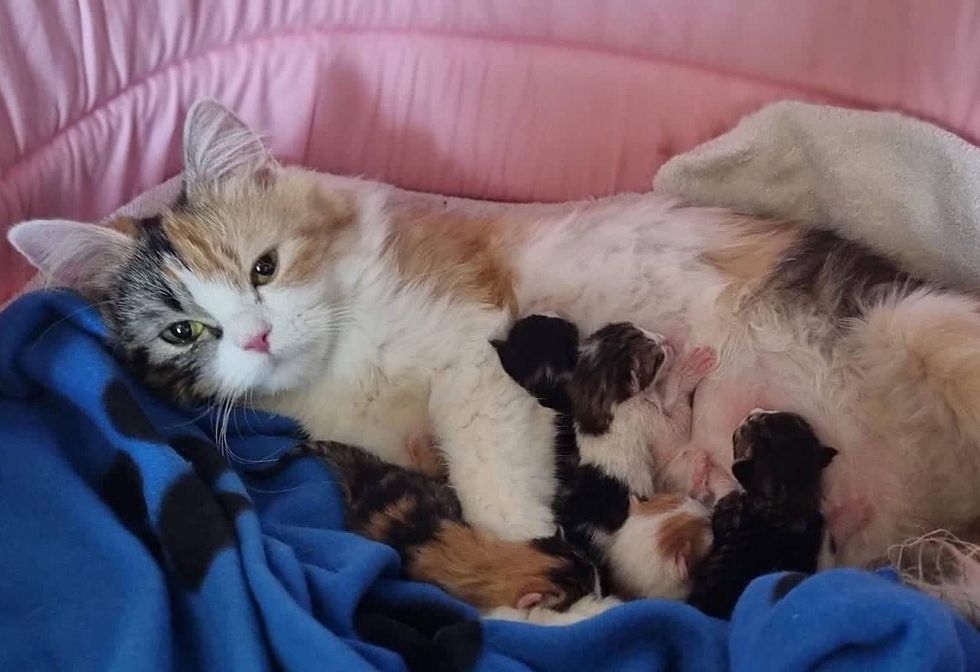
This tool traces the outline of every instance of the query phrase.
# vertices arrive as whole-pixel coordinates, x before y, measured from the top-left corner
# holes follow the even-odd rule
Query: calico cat
[[[778,407],[808,417],[818,435],[848,456],[827,471],[827,507],[874,502],[873,516],[839,548],[839,562],[860,565],[913,534],[940,527],[963,533],[980,515],[980,305],[974,297],[910,278],[859,244],[790,223],[740,216],[726,210],[685,207],[656,194],[625,195],[569,206],[486,206],[465,212],[452,202],[398,199],[388,187],[280,166],[246,125],[212,100],[193,107],[185,124],[183,191],[170,207],[142,221],[118,217],[108,227],[61,221],[29,221],[10,230],[10,241],[54,283],[79,289],[102,309],[116,350],[138,376],[167,396],[253,405],[298,419],[310,436],[362,446],[392,463],[407,464],[406,440],[429,420],[467,521],[513,540],[553,534],[553,411],[541,406],[503,372],[488,340],[501,337],[517,316],[555,308],[587,332],[622,319],[663,334],[680,352],[702,343],[719,353],[720,365],[699,385],[694,400],[690,450],[706,455],[722,474],[731,465],[730,438],[737,424],[755,407]],[[734,486],[709,478],[710,496],[720,498]]]
[[[655,597],[683,599],[687,592],[688,567],[702,558],[710,544],[708,511],[700,504],[683,496],[656,494],[648,489],[648,479],[638,477],[636,471],[652,471],[650,440],[675,443],[688,441],[691,391],[713,362],[699,349],[677,367],[669,384],[680,385],[679,403],[689,408],[672,419],[664,408],[653,388],[667,365],[671,350],[662,337],[626,323],[607,324],[580,342],[574,323],[548,315],[531,315],[517,321],[505,340],[493,340],[504,370],[544,405],[556,411],[556,469],[558,483],[554,506],[555,517],[569,540],[586,549],[619,597]],[[648,399],[637,410],[626,407],[635,397],[646,394]],[[579,442],[589,440],[590,453],[580,453]]]
[[[434,584],[480,609],[503,607],[522,609],[538,607],[562,612],[580,599],[597,591],[599,578],[593,565],[572,545],[557,537],[544,538],[526,542],[502,540],[489,533],[475,529],[464,522],[459,501],[451,487],[442,480],[418,471],[385,463],[361,449],[338,443],[307,441],[288,452],[272,467],[250,475],[267,477],[279,472],[300,456],[314,455],[329,465],[344,495],[346,524],[350,531],[393,547],[401,556],[403,572],[410,579]]]
[[[712,515],[713,545],[706,559],[694,568],[690,603],[713,617],[729,618],[738,598],[752,580],[764,574],[781,571],[816,572],[818,555],[826,541],[825,519],[821,512],[823,471],[831,462],[838,451],[821,443],[808,423],[798,415],[782,412],[755,411],[747,417],[735,432],[733,469],[745,492],[732,492],[719,501]]]

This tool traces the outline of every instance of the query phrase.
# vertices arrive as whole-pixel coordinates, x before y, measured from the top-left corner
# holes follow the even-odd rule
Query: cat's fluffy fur
[[[188,392],[244,398],[299,419],[314,436],[366,446],[388,460],[405,463],[406,438],[430,417],[467,519],[515,540],[552,533],[552,416],[501,371],[488,340],[503,334],[515,315],[555,308],[587,331],[620,319],[663,333],[680,349],[703,343],[720,354],[720,367],[701,384],[695,397],[693,442],[727,471],[732,430],[756,406],[783,408],[809,418],[821,439],[842,451],[826,475],[830,506],[861,498],[874,509],[867,525],[838,550],[845,563],[860,563],[880,555],[888,544],[932,526],[963,530],[980,515],[980,313],[976,299],[929,285],[917,285],[861,246],[785,223],[738,217],[727,211],[680,207],[655,195],[618,197],[585,204],[572,214],[466,218],[447,210],[407,211],[390,207],[386,187],[354,181],[349,191],[324,188],[312,173],[278,167],[255,136],[218,104],[205,101],[190,112],[185,136],[186,196],[152,225],[120,223],[121,232],[66,222],[25,223],[10,232],[13,244],[54,279],[101,298],[123,354],[151,380],[167,383],[167,369],[190,367],[178,386]],[[181,352],[157,338],[170,322],[189,316],[209,325],[207,340]],[[257,289],[248,280],[254,261],[272,247],[279,251],[279,277]],[[238,340],[270,325],[271,355],[242,350]],[[146,276],[165,277],[162,289]]]

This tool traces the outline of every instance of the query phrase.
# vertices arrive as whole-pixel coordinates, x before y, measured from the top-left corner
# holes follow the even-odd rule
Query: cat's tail
[[[899,292],[866,310],[863,317],[856,321],[852,336],[852,362],[858,369],[857,401],[862,418],[896,449],[907,452],[938,479],[936,486],[951,489],[937,504],[950,525],[966,524],[980,509],[980,430],[980,305],[969,297],[925,289]]]
[[[888,558],[891,565],[898,573],[904,583],[944,601],[976,627],[980,627],[980,545],[966,542],[943,530],[937,530],[889,549]]]

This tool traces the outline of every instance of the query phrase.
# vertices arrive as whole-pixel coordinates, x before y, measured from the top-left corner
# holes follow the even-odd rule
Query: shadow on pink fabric
[[[784,97],[856,107],[899,109],[936,122],[973,140],[980,135],[980,95],[972,65],[980,61],[980,13],[970,0],[944,2],[812,0],[774,6],[766,0],[700,0],[641,4],[632,0],[490,0],[483,2],[376,3],[369,0],[272,0],[262,3],[186,0],[163,3],[60,1],[0,3],[0,223],[5,227],[31,216],[97,219],[178,171],[179,125],[189,104],[201,96],[214,96],[240,112],[247,122],[268,132],[277,156],[324,171],[374,178],[421,191],[508,201],[559,201],[648,188],[655,170],[667,159],[725,131],[744,114]],[[0,300],[9,296],[31,273],[4,241],[0,246]]]

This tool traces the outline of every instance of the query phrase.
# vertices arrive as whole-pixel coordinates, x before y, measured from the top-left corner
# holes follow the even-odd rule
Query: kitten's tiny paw
[[[682,371],[685,376],[698,382],[717,367],[718,359],[716,352],[713,348],[705,346],[700,346],[694,348],[685,358],[682,364]]]

